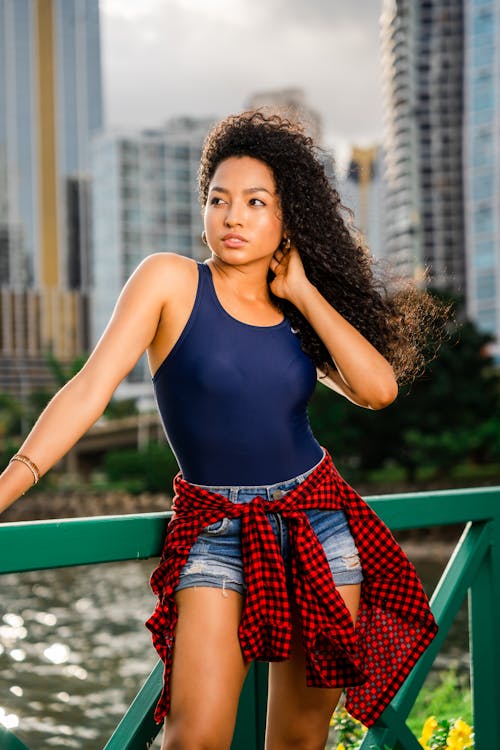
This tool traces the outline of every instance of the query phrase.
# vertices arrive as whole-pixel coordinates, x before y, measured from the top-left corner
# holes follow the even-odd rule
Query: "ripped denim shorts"
[[[188,559],[181,572],[176,591],[194,586],[230,589],[244,595],[246,587],[243,572],[241,541],[241,519],[225,517],[202,530],[190,551]],[[361,583],[363,577],[357,549],[350,531],[344,512],[318,509],[304,511],[325,552],[335,584],[339,586]],[[210,491],[221,494],[234,503],[247,503],[258,494],[271,501],[294,488],[308,476],[316,466],[306,472],[290,480],[278,484],[252,487],[218,487],[199,485]],[[287,524],[279,513],[269,512],[268,517],[282,553],[288,575],[289,571],[290,546]]]

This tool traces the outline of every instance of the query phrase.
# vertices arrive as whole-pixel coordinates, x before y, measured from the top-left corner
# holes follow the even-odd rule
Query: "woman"
[[[330,718],[343,686],[358,686],[361,692],[348,693],[348,704],[356,716],[372,724],[435,633],[435,625],[414,571],[384,526],[337,473],[328,453],[318,444],[309,427],[306,408],[318,375],[323,383],[359,406],[379,410],[396,399],[399,381],[413,375],[422,362],[420,342],[436,310],[428,296],[410,292],[387,295],[373,276],[371,259],[346,228],[337,192],[329,184],[313,144],[300,128],[276,116],[250,111],[219,122],[206,139],[200,168],[199,187],[210,259],[202,264],[176,254],[157,254],[145,259],[124,287],[109,325],[84,367],[52,400],[0,479],[0,510],[6,507],[58,461],[101,414],[115,389],[146,349],[161,417],[182,472],[175,480],[174,519],[169,525],[163,557],[151,580],[159,603],[147,624],[166,666],[164,690],[155,714],[158,722],[167,717],[162,749],[230,746],[240,690],[252,658],[270,659],[267,750],[293,747],[324,748]],[[379,650],[373,640],[377,621],[393,637],[401,637],[404,665],[388,664],[387,639]],[[375,658],[384,666],[379,682],[368,677]],[[400,604],[402,587],[413,603],[408,617]]]

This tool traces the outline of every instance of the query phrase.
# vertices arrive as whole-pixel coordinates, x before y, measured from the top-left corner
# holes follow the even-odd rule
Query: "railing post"
[[[500,522],[491,520],[491,544],[488,553],[484,558],[469,591],[469,620],[472,694],[475,738],[475,750],[489,750],[500,747],[500,642],[498,638],[498,629],[500,622]]]
[[[28,750],[30,749],[13,734],[7,730],[0,726],[0,750]]]
[[[264,746],[267,704],[268,665],[261,662],[254,662],[250,668],[240,697],[237,720],[231,748],[235,750],[263,750]]]

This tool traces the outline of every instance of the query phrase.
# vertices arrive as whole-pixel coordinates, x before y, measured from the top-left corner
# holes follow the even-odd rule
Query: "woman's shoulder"
[[[156,271],[157,272],[163,272],[171,274],[181,274],[183,273],[197,271],[198,262],[192,258],[173,252],[158,252],[146,256],[140,265]]]
[[[186,288],[186,285],[197,281],[198,273],[198,262],[191,258],[172,252],[164,252],[162,253],[154,253],[148,256],[141,262],[136,271],[149,283],[153,283],[160,286],[166,293],[179,291]]]

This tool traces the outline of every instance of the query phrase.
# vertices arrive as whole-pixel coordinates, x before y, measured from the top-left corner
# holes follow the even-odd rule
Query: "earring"
[[[286,251],[290,250],[291,245],[291,241],[290,238],[286,237],[283,237],[283,242],[284,244],[283,249]]]
[[[203,244],[208,245],[207,238],[205,230],[203,230],[201,234],[201,239],[203,243]]]

